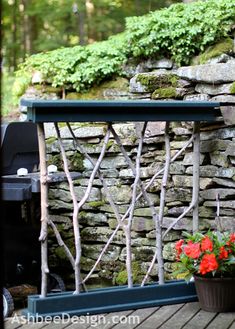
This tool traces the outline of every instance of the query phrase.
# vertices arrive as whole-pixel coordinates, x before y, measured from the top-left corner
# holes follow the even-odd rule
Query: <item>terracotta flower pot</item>
[[[235,277],[231,278],[207,278],[196,276],[194,276],[196,289],[200,305],[203,310],[211,312],[226,312],[235,311]]]

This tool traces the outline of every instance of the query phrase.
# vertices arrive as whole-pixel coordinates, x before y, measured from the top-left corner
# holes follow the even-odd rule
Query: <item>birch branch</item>
[[[65,253],[69,260],[74,270],[75,268],[75,262],[73,257],[72,254],[67,246],[64,242],[56,226],[52,220],[49,220],[49,224],[52,228],[56,237],[59,246],[60,246],[64,248]]]
[[[119,224],[118,224],[113,232],[106,243],[101,252],[95,263],[87,275],[83,280],[83,284],[84,283],[88,280],[95,270],[103,256],[107,250],[110,244],[113,240],[114,237],[118,231],[121,225]]]
[[[131,226],[133,219],[134,211],[136,203],[137,188],[139,180],[140,180],[140,162],[143,144],[144,135],[146,130],[147,122],[145,122],[142,130],[139,142],[138,149],[136,157],[136,165],[135,172],[136,176],[134,181],[132,193],[132,200],[131,202],[129,216],[127,225],[123,226],[126,238],[126,248],[127,252],[126,257],[126,265],[128,280],[128,288],[131,288],[133,285],[132,264],[131,240]]]
[[[165,202],[166,192],[166,188],[168,179],[170,164],[171,161],[170,144],[169,129],[170,123],[168,122],[166,122],[165,131],[165,154],[166,160],[165,162],[164,173],[161,186],[160,204],[159,215],[159,221],[161,225],[162,225],[164,213]]]
[[[141,287],[144,286],[150,274],[157,259],[157,253],[155,250],[154,256],[149,267],[143,280],[141,284]]]
[[[219,193],[216,193],[216,201],[217,207],[216,216],[215,220],[217,229],[218,231],[223,232],[223,228],[220,217],[220,202]]]
[[[119,223],[102,250],[100,255],[94,265],[90,271],[84,279],[83,282],[87,281],[92,274],[99,263],[102,257],[108,248],[109,245],[112,241],[115,235],[119,229],[121,225]],[[193,141],[193,136],[191,136],[191,137],[177,153],[172,157],[171,162],[171,163],[177,159]],[[145,191],[151,186],[153,182],[164,170],[164,168],[155,173],[155,174],[150,181],[145,187]],[[128,208],[128,209],[121,219],[121,222],[125,220],[129,213],[130,208]],[[139,199],[142,195],[142,193],[141,193],[137,196],[136,201],[138,201]],[[157,216],[156,212],[155,211],[155,216]],[[176,224],[175,222],[173,226]]]
[[[193,204],[191,203],[189,207],[171,224],[164,233],[162,237],[162,240],[164,240],[164,239],[169,232],[178,222],[179,221],[184,217],[185,217],[187,213],[191,211],[193,208]],[[156,261],[157,257],[157,253],[156,251],[152,260],[148,270],[141,284],[142,287],[146,282]]]
[[[139,176],[139,184],[141,189],[141,193],[136,199],[137,202],[142,195],[148,204],[151,210],[152,216],[155,222],[156,219],[157,221],[158,215],[154,206],[154,205],[147,192],[147,188],[150,186],[145,187]],[[136,176],[136,170],[131,160],[122,144],[120,139],[116,132],[112,126],[111,130],[114,137],[126,160],[126,161],[129,165],[134,177]],[[130,208],[129,207],[128,212],[122,220],[124,220],[127,216],[130,210]],[[142,138],[144,139],[144,134]],[[146,126],[145,129],[146,131]]]
[[[190,205],[179,217],[174,220],[174,221],[167,229],[164,233],[163,236],[163,240],[165,237],[174,226],[184,217],[193,209],[194,205],[193,200]]]
[[[119,218],[118,223],[119,221],[119,223],[111,235],[101,252],[95,263],[88,274],[87,275],[83,280],[83,282],[86,282],[90,277],[92,275],[103,256],[107,250],[114,237],[119,229],[121,225],[120,223],[124,221],[128,215],[130,210],[130,207],[120,220],[120,216],[116,210],[116,217]],[[69,123],[67,123],[68,129],[69,129],[74,141],[78,148],[86,157],[94,166],[94,162],[93,159],[89,156],[80,143],[78,143],[77,139]],[[192,136],[179,151],[172,157],[171,162],[171,163],[177,159],[192,142],[193,138]],[[155,174],[145,188],[145,191],[151,186],[153,182],[164,170],[164,168],[156,173],[155,173]],[[103,184],[104,181],[103,176],[98,170],[98,175]],[[136,201],[137,200],[142,196],[141,192],[137,197]],[[113,131],[112,128],[111,126],[111,130]]]
[[[163,236],[163,240],[165,237],[174,226],[184,217],[195,207],[195,203],[197,202],[198,198],[195,198],[195,196],[193,193],[191,202],[188,208],[177,218],[174,221],[167,229],[164,233]],[[192,135],[188,142],[186,144],[190,145],[194,139],[194,135]],[[181,151],[184,147],[180,150]],[[174,158],[173,156],[172,161]],[[179,152],[176,154],[177,155]]]
[[[182,149],[177,152],[172,158],[170,163],[173,163],[184,151],[192,142],[193,140],[193,135],[189,140],[189,141],[185,143],[185,144],[182,148]],[[145,189],[146,192],[147,190],[152,184],[156,178],[164,172],[164,167],[154,174],[154,175],[151,179],[146,185],[144,189]],[[142,192],[140,192],[140,193],[137,197],[136,201],[138,201],[141,196],[142,196]],[[129,208],[126,215],[125,213],[125,217],[129,212]]]
[[[132,161],[129,156],[128,156],[126,151],[120,139],[112,125],[111,130],[111,131],[113,135],[115,140],[124,156],[127,163],[131,169],[134,175],[135,175],[135,168],[132,162]],[[146,126],[145,129],[146,131]]]
[[[121,220],[121,217],[117,207],[116,206],[110,193],[106,182],[102,173],[99,169],[97,172],[97,174],[98,176],[103,185],[105,194],[113,210],[117,220],[120,224]],[[86,151],[83,147],[78,141],[69,123],[67,123],[67,126],[73,138],[74,142],[76,146],[79,150],[90,162],[93,166],[93,167],[95,166],[95,162]]]
[[[169,172],[170,162],[171,158],[170,149],[170,144],[169,129],[170,123],[166,121],[165,132],[165,155],[166,159],[165,164],[164,173],[161,186],[160,206],[159,213],[159,218],[156,222],[156,250],[157,254],[158,270],[158,274],[159,284],[164,284],[164,264],[162,251],[163,247],[162,240],[162,225],[164,213],[165,200],[166,192],[166,188]]]
[[[141,284],[141,286],[143,286],[148,278],[151,272],[157,258],[158,266],[158,272],[159,284],[164,284],[164,264],[162,252],[162,225],[164,213],[165,201],[166,189],[169,172],[170,164],[171,161],[170,144],[169,129],[170,123],[166,121],[165,132],[165,154],[166,162],[165,160],[164,172],[161,187],[161,195],[160,200],[159,217],[155,219],[156,235],[156,250],[153,258],[146,274]]]
[[[46,297],[47,293],[47,274],[49,273],[48,262],[48,243],[47,239],[48,231],[48,190],[47,177],[46,154],[46,150],[45,135],[43,123],[39,123],[37,126],[37,130],[39,146],[40,173],[40,177],[41,199],[41,229],[40,234],[39,241],[41,241],[41,293],[40,297]]]
[[[110,132],[110,125],[104,138],[104,140],[102,148],[98,159],[94,167],[91,175],[89,179],[87,188],[85,193],[83,197],[79,203],[78,204],[78,212],[83,205],[84,205],[88,198],[90,194],[92,186],[93,186],[93,182],[95,178],[96,174],[99,169],[101,163],[104,157],[107,146],[108,140],[109,142]]]
[[[192,191],[193,197],[193,201],[194,205],[193,210],[193,232],[196,233],[199,229],[199,200],[200,180],[200,122],[194,122],[193,137],[193,193]]]
[[[75,244],[75,249],[76,253],[75,262],[75,294],[79,294],[80,292],[81,276],[80,270],[81,248],[81,241],[79,225],[78,218],[78,205],[77,198],[75,193],[75,189],[73,183],[70,172],[69,173],[68,162],[66,156],[65,150],[63,145],[59,129],[57,123],[54,123],[57,135],[63,161],[64,165],[64,170],[68,181],[70,192],[72,198],[73,204],[73,225]]]
[[[121,225],[121,217],[117,208],[108,189],[108,187],[103,176],[102,172],[98,169],[97,174],[102,183],[108,200],[110,204],[113,209],[119,224],[118,224],[116,228],[103,248],[100,254],[92,268],[88,274],[83,280],[82,282],[84,283],[88,280],[95,270],[100,261],[107,250],[114,237],[119,229]],[[90,156],[79,142],[76,137],[69,123],[67,123],[67,126],[70,132],[76,146],[83,155],[89,160],[91,164],[95,167],[95,162]]]

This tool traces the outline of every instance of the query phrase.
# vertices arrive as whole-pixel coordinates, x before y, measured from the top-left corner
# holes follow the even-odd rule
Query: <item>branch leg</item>
[[[47,274],[49,273],[48,262],[48,243],[47,239],[48,231],[48,188],[47,177],[46,154],[46,150],[45,135],[43,123],[37,125],[38,140],[39,146],[40,170],[40,177],[41,199],[41,228],[39,240],[41,242],[41,296],[42,298],[46,297],[47,293]]]
[[[63,161],[64,165],[64,170],[68,181],[70,192],[72,198],[74,210],[73,208],[73,228],[74,232],[75,246],[76,254],[74,267],[75,277],[75,294],[79,294],[80,292],[81,277],[80,270],[81,248],[81,243],[80,230],[78,220],[78,204],[74,186],[73,183],[70,172],[69,173],[68,163],[65,150],[62,141],[58,125],[57,123],[54,123],[57,135]]]
[[[193,196],[193,198],[192,196],[194,206],[193,207],[193,231],[194,233],[198,231],[199,227],[199,199],[200,179],[200,122],[194,122],[193,141],[194,139],[193,146],[193,193],[192,191]]]

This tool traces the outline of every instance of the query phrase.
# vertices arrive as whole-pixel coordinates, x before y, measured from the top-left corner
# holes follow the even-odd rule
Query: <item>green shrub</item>
[[[168,8],[153,12],[145,16],[145,18],[139,17],[132,17],[127,19],[127,33],[132,51],[134,56],[144,56],[149,57],[155,54],[160,54],[174,59],[179,64],[188,64],[191,57],[200,52],[204,51],[205,47],[218,41],[222,38],[227,36],[235,19],[235,1],[219,0],[208,0],[196,2],[186,5],[181,3],[173,5]]]
[[[133,58],[166,57],[171,58],[178,64],[188,64],[193,56],[203,52],[207,47],[216,43],[222,39],[230,36],[230,32],[235,21],[235,0],[208,0],[206,1],[200,1],[189,4],[176,4],[164,9],[153,12],[141,17],[132,17],[127,19],[126,24],[126,30],[122,33],[112,37],[105,41],[95,43],[84,47],[80,46],[59,49],[52,51],[31,56],[21,65],[18,72],[18,76],[22,78],[26,74],[31,73],[37,70],[41,72],[45,81],[55,86],[61,86],[72,85],[75,90],[79,92],[83,92],[109,78],[123,74],[122,66],[128,59]]]

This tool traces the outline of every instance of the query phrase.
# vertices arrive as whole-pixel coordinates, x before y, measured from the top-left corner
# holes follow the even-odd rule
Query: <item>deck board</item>
[[[181,329],[184,325],[186,323],[200,310],[199,304],[196,302],[194,303],[190,303],[186,304],[181,308],[167,321],[161,326],[158,328],[163,329],[161,328],[168,329],[173,329],[171,328],[177,329]]]
[[[217,313],[208,312],[201,310],[184,326],[183,325],[183,329],[190,329],[205,328],[217,315]]]
[[[16,329],[20,327],[21,327],[20,323],[12,322],[12,318],[7,318],[4,322],[4,327],[8,329]]]
[[[30,323],[24,324],[19,328],[22,329],[39,329],[43,328],[47,326],[47,324],[42,322],[43,323]]]
[[[125,316],[127,317],[131,315],[134,311],[133,310],[129,310],[127,311],[123,311],[110,313],[106,315],[105,319],[105,323],[104,324],[101,320],[99,323],[96,327],[96,328],[101,329],[110,329],[114,327],[116,325],[113,322],[113,318],[117,317],[118,320],[118,317]],[[95,327],[91,325],[90,325],[87,327],[90,329]]]
[[[207,328],[208,329],[217,329],[217,328],[221,329],[225,329],[229,328],[234,321],[235,319],[235,314],[233,313],[219,313],[209,325]]]
[[[44,327],[42,328],[44,329],[63,329],[67,328],[70,324],[71,323],[55,323],[53,322],[48,324]],[[33,329],[35,327],[31,328]],[[29,328],[24,328],[27,329]],[[80,326],[79,327],[80,329]]]
[[[48,323],[44,322],[38,323],[31,322],[26,324],[20,323],[20,319],[19,312],[15,313],[18,315],[18,322],[16,316],[5,320],[4,325],[4,329],[86,329],[90,329],[94,328],[103,329],[235,329],[235,312],[227,313],[212,313],[201,310],[198,302],[191,303],[168,305],[160,307],[156,307],[118,312],[105,314],[87,316],[76,317],[77,323],[67,320],[63,323],[56,319],[56,323],[54,322]],[[139,323],[134,317],[139,316]],[[127,321],[121,317],[126,315]],[[120,316],[118,324],[116,322]]]
[[[138,326],[143,326],[145,320],[152,314],[156,311],[156,307],[152,308],[139,309],[133,312],[129,317],[129,323],[122,323],[118,324],[113,327],[115,329],[133,329],[137,327]],[[137,316],[139,320],[139,323],[136,321],[135,320]]]
[[[156,309],[155,313],[152,314],[144,323],[145,324],[141,324],[136,328],[140,329],[142,328],[147,329],[151,329],[158,328],[165,322],[173,316],[179,309],[183,307],[183,304],[174,304],[176,305],[171,305],[163,306],[158,309]]]

